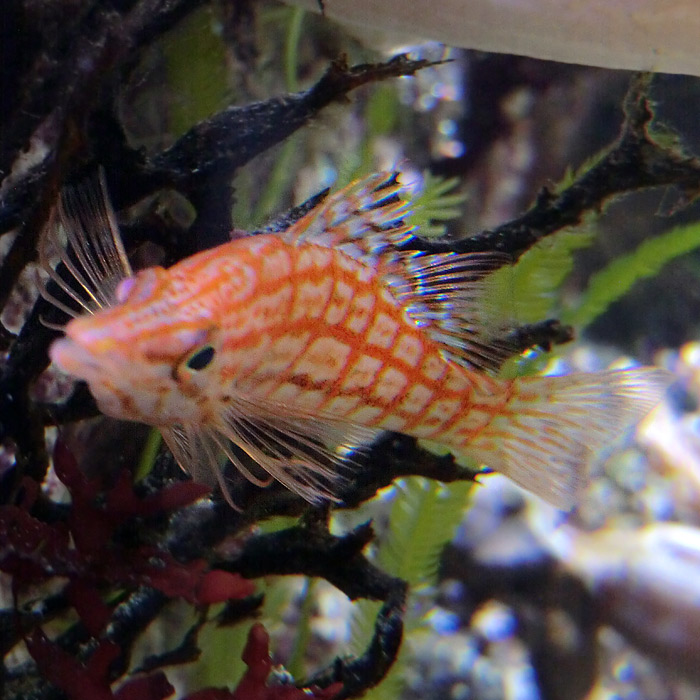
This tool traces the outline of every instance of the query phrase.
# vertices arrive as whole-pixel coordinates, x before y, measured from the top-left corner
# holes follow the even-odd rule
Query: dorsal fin
[[[399,196],[406,188],[398,182],[398,173],[384,171],[355,182],[330,196],[327,200],[300,219],[280,235],[285,241],[297,245],[306,243],[339,249],[354,258],[375,265],[380,255],[390,252],[411,238],[414,228],[405,224],[404,218],[409,214],[411,206],[409,201]]]
[[[509,256],[498,253],[473,253],[465,254],[447,253],[426,255],[402,253],[396,261],[391,263],[385,277],[393,293],[404,306],[408,314],[440,345],[445,355],[465,366],[482,370],[497,369],[513,352],[513,348],[503,340],[505,329],[494,327],[491,306],[487,297],[486,276],[510,262]]]

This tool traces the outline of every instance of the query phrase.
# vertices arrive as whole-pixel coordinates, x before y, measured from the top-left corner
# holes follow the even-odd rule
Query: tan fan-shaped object
[[[434,39],[449,45],[601,67],[700,75],[700,0],[325,0],[323,4],[327,17],[362,28],[361,36],[372,37],[372,31],[380,30],[398,41],[409,39]],[[305,8],[319,11],[318,0],[288,0]]]

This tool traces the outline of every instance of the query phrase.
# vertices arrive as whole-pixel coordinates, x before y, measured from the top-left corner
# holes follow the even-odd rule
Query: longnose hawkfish
[[[588,459],[658,403],[669,381],[662,369],[644,368],[549,377],[497,378],[485,370],[501,350],[482,318],[486,276],[505,261],[498,254],[421,254],[404,250],[415,232],[405,223],[410,208],[405,189],[393,173],[378,173],[344,188],[281,232],[244,236],[184,259],[168,269],[153,267],[132,273],[103,183],[87,192],[65,192],[41,249],[42,264],[59,287],[83,308],[79,312],[44,289],[44,294],[73,316],[49,350],[54,364],[87,384],[104,414],[158,426],[179,464],[196,478],[213,473],[227,492],[221,472],[226,458],[253,482],[267,483],[271,476],[311,502],[334,497],[343,465],[352,464],[352,455],[386,429],[436,441],[495,470],[562,509],[571,507],[586,480]],[[49,264],[57,257],[64,264],[62,275]]]

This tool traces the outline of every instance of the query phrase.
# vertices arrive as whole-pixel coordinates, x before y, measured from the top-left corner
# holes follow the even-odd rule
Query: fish
[[[487,276],[506,262],[499,253],[421,253],[407,249],[418,231],[407,223],[412,204],[406,187],[395,172],[378,172],[339,190],[283,231],[241,236],[165,267],[131,270],[105,184],[65,191],[40,246],[40,263],[56,286],[43,285],[44,296],[72,317],[48,351],[53,364],[79,381],[85,381],[104,415],[158,427],[179,465],[197,480],[214,480],[233,505],[222,470],[228,460],[253,483],[263,486],[275,479],[311,503],[335,499],[344,480],[351,479],[354,459],[386,430],[430,440],[499,472],[562,510],[573,507],[587,481],[591,459],[622,432],[646,415],[661,399],[670,379],[665,370],[649,367],[567,375],[502,379],[493,372],[505,355],[487,315]]]

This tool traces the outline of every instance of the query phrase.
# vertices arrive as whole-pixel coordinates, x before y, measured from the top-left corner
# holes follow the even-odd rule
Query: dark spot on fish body
[[[192,384],[191,383],[182,381],[182,378],[177,375],[177,370],[173,370],[173,375],[175,379],[178,383],[178,390],[185,396],[190,399],[195,399],[200,396],[200,389]]]
[[[157,364],[171,364],[173,359],[172,355],[168,353],[161,351],[153,349],[146,349],[143,353],[143,357],[148,363]]]
[[[317,381],[315,380],[307,374],[294,374],[289,377],[289,382],[305,390],[324,390],[328,389],[332,386],[333,382],[325,381]]]
[[[113,391],[119,401],[123,414],[124,419],[131,420],[139,420],[139,413],[135,402],[131,395],[114,387]]]

